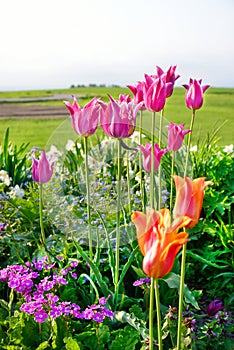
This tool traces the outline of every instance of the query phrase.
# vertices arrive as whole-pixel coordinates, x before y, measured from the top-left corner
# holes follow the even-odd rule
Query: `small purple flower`
[[[107,301],[105,297],[101,297],[103,298],[99,298],[99,304],[101,305],[105,305]]]
[[[74,268],[78,266],[79,263],[78,260],[74,260],[70,262],[70,266]]]
[[[5,222],[3,223],[1,223],[0,226],[0,232],[4,231],[7,225],[7,223]]]
[[[41,310],[34,313],[34,320],[37,322],[43,323],[48,318],[48,314],[44,311],[46,310]]]
[[[135,281],[133,284],[133,286],[140,286],[144,284],[150,283],[151,281],[151,279],[149,278],[140,278],[140,279]]]

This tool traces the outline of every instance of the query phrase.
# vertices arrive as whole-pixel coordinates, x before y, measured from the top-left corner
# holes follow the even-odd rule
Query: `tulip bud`
[[[203,95],[205,91],[209,88],[209,85],[201,86],[202,80],[197,81],[196,79],[190,79],[190,81],[189,85],[183,85],[186,89],[187,90],[185,99],[186,105],[189,109],[196,110],[201,108],[203,103]]]
[[[32,169],[32,175],[33,181],[43,184],[48,182],[51,178],[53,173],[54,163],[55,162],[52,162],[50,163],[46,156],[46,152],[44,150],[41,155],[40,161],[34,158],[33,160]]]

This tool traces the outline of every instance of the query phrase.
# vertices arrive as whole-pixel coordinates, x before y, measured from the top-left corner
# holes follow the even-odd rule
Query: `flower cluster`
[[[21,294],[25,301],[21,306],[20,310],[30,315],[34,315],[34,320],[41,323],[45,322],[48,318],[54,319],[61,316],[72,316],[78,319],[91,320],[91,319],[98,323],[102,322],[104,318],[114,316],[113,312],[105,307],[107,302],[106,298],[99,298],[98,303],[87,307],[83,312],[78,304],[72,303],[69,301],[60,301],[59,296],[55,294],[56,291],[60,286],[68,284],[67,277],[69,276],[74,279],[77,279],[76,267],[78,266],[78,261],[76,260],[71,261],[66,268],[59,269],[56,267],[56,263],[48,264],[45,258],[39,261],[27,262],[26,266],[20,265],[12,265],[0,270],[0,280],[7,283],[10,288]]]

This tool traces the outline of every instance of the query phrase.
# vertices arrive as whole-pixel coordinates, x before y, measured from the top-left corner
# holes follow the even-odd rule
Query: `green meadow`
[[[209,88],[204,96],[204,103],[202,108],[196,112],[194,128],[192,139],[192,145],[200,142],[217,131],[218,144],[222,146],[234,143],[234,138],[233,134],[234,126],[234,88]],[[75,136],[69,122],[69,113],[66,119],[57,118],[7,118],[0,118],[0,140],[3,139],[6,128],[10,127],[10,139],[15,145],[19,145],[23,143],[29,143],[29,149],[34,146],[44,147],[63,139],[63,143],[70,138],[74,139]],[[0,109],[2,104],[20,105],[27,105],[60,106],[66,108],[63,103],[63,99],[59,100],[53,100],[53,96],[63,94],[77,96],[79,105],[84,106],[92,97],[97,96],[101,98],[105,101],[108,101],[108,93],[117,99],[120,93],[130,93],[127,88],[119,87],[102,87],[90,86],[77,88],[50,90],[24,91],[4,92],[0,92]],[[191,116],[191,112],[186,106],[184,101],[185,97],[185,89],[178,87],[174,89],[173,95],[167,101],[164,112],[164,124],[168,125],[169,121],[176,123],[185,123],[185,128],[189,128]],[[151,114],[148,112],[143,112],[143,127],[146,131],[150,131],[151,125]],[[22,98],[30,98],[32,101],[23,102]],[[12,102],[12,98],[19,100]],[[50,101],[45,99],[50,97]],[[7,102],[2,100],[7,98]]]

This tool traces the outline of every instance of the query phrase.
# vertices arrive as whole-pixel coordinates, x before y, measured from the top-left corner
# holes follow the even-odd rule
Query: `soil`
[[[27,118],[64,118],[68,117],[68,112],[65,106],[52,106],[46,105],[48,106],[36,105],[29,105],[25,104],[21,105],[15,104],[9,103],[11,104],[0,104],[0,118],[16,118],[20,117]]]

